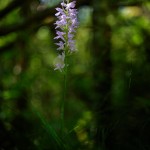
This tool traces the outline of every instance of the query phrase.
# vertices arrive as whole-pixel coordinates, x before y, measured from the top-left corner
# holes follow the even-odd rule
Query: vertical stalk
[[[65,122],[64,114],[65,110],[64,112],[65,106],[66,97],[67,89],[67,64],[68,66],[67,62],[68,56],[67,58],[68,50],[68,45],[67,47],[68,40],[68,36],[67,38],[68,32],[68,21],[67,19],[66,29],[66,33],[65,31],[66,35],[64,38],[65,40],[66,45],[65,43],[64,54],[65,54],[64,63],[65,64],[64,71],[64,77],[63,81],[64,79],[63,84],[63,96],[61,110],[61,130],[62,138],[64,136]],[[64,13],[68,14],[68,10],[67,12]],[[68,0],[67,1],[67,3],[69,3]]]
[[[66,55],[64,62],[65,62],[64,72],[63,85],[63,95],[61,107],[61,130],[62,138],[64,136],[65,122],[65,116],[64,118],[65,110],[65,103],[66,99],[67,87],[67,59],[68,59]]]

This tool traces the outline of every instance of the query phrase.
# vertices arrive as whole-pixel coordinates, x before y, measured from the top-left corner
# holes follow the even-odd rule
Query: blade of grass
[[[37,116],[41,122],[44,128],[47,132],[50,137],[52,137],[52,138],[59,148],[61,148],[61,150],[69,150],[69,146],[64,143],[64,142],[56,132],[54,128],[49,124],[41,113],[40,113],[35,109],[33,109],[33,111]]]

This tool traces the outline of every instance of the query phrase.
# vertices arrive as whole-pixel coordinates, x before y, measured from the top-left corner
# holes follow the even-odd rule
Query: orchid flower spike
[[[62,8],[56,8],[57,12],[55,15],[57,17],[57,21],[54,23],[56,27],[55,26],[57,36],[53,39],[59,40],[57,41],[59,42],[55,43],[58,47],[57,50],[59,50],[60,55],[57,57],[61,58],[61,63],[56,63],[55,68],[54,70],[58,70],[62,71],[62,69],[66,66],[65,61],[66,56],[73,53],[75,51],[76,51],[74,36],[76,29],[78,26],[77,13],[78,13],[76,8],[75,10],[75,7],[76,1],[69,2],[68,0],[64,0],[61,3]]]

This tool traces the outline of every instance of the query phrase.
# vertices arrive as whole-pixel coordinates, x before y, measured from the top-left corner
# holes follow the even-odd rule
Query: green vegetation
[[[55,42],[55,27],[53,23],[55,22],[55,7],[60,4],[58,0],[6,0],[0,2],[0,103],[0,150],[150,150],[149,140],[150,136],[150,51],[150,2],[147,0],[95,0],[91,1],[85,0],[77,0],[78,17],[80,24],[76,34],[76,42],[78,51],[69,58],[69,62],[67,80],[67,86],[64,115],[64,135],[61,134],[61,105],[63,90],[63,74],[58,71],[54,71],[54,62],[57,55]]]

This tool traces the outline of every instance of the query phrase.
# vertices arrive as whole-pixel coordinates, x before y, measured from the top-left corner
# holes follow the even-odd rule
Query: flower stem
[[[68,70],[67,65],[67,59],[68,59],[66,56],[64,61],[65,63],[64,71],[63,86],[63,95],[61,107],[61,130],[62,138],[64,136],[65,122],[65,116],[64,118],[65,114],[64,116],[65,112],[65,103],[66,99],[67,87],[67,68]]]

